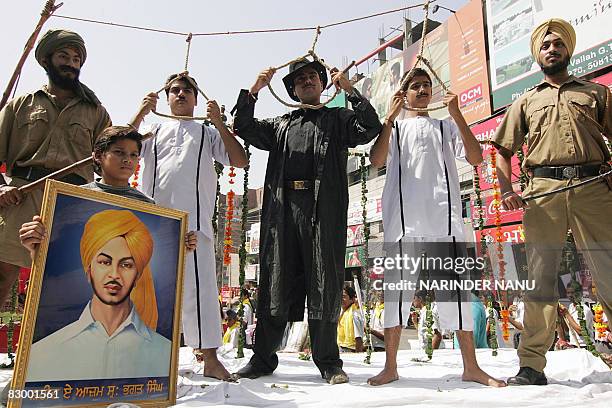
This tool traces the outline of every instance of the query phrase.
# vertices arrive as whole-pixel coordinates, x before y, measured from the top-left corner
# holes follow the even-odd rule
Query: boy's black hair
[[[141,150],[143,136],[131,127],[125,126],[110,126],[103,131],[97,139],[94,145],[94,152],[96,156],[100,155],[110,150],[111,146],[121,140],[127,139],[135,141],[137,143],[139,154]],[[99,163],[95,160],[93,162],[94,170],[98,175],[102,175],[102,170]]]
[[[433,84],[431,77],[427,71],[421,68],[416,68],[412,71],[408,71],[403,75],[408,77],[404,80],[403,78],[401,82],[401,83],[405,83],[404,84],[403,90],[406,91],[409,87],[410,84],[415,77],[419,76],[423,76],[427,78],[432,86]]]
[[[172,83],[177,82],[183,82],[188,88],[192,89],[197,102],[198,90],[186,77],[181,77],[181,79],[177,79],[179,76],[179,74],[172,74],[167,78],[164,90],[168,99],[169,93]],[[189,76],[193,83],[197,85],[197,81],[193,77]]]

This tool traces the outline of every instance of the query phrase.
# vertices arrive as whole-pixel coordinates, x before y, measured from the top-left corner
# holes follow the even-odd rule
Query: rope
[[[409,72],[405,74],[400,85],[401,90],[406,91],[410,80],[412,79],[414,72],[420,63],[424,64],[430,71],[433,75],[435,79],[441,86],[445,92],[449,92],[449,90],[445,83],[440,78],[433,68],[430,62],[423,56],[425,41],[425,39],[427,32],[429,16],[429,6],[432,0],[427,0],[423,7],[425,11],[419,51],[417,55],[415,63]],[[446,104],[442,103],[441,105],[432,107],[422,108],[415,108],[411,107],[406,104],[404,105],[404,109],[411,111],[422,112],[428,112],[438,110],[446,107]]]
[[[330,103],[340,92],[339,86],[332,95],[322,102],[316,105],[301,103],[293,103],[287,102],[280,98],[273,89],[269,82],[267,86],[270,92],[277,101],[290,108],[300,108],[316,110],[320,109]],[[304,59],[309,56],[313,57],[313,61],[316,61],[320,63],[331,73],[332,68],[326,64],[324,60],[318,57],[314,50],[318,41],[321,32],[321,28],[319,25],[316,30],[312,45],[307,54],[301,56],[274,68],[277,71],[296,62]]]
[[[204,92],[195,82],[188,74],[190,73],[186,70],[177,74],[177,78],[175,78],[154,93],[158,94],[171,86],[175,81],[183,79],[187,80],[208,102],[210,100]],[[208,116],[187,116],[173,115],[160,113],[155,110],[151,110],[155,115],[166,118],[184,120],[209,120]],[[190,41],[189,39],[185,66],[187,67],[189,55]]]
[[[191,33],[140,26],[116,23],[99,20],[90,19],[54,14],[53,17],[97,24],[106,25],[137,30],[147,31],[173,35],[188,36],[214,36],[229,35],[252,34],[303,31],[310,31],[318,28],[314,26],[304,27],[292,27],[284,28],[262,29],[246,30]],[[423,2],[415,5],[398,8],[355,18],[340,21],[320,26],[320,28],[328,28],[368,19],[380,16],[399,12],[422,6]],[[436,0],[430,0],[433,2]]]
[[[187,44],[187,49],[186,53],[184,71],[187,72],[188,70],[188,66],[190,51],[191,42],[192,38],[192,34],[190,32],[186,40]]]

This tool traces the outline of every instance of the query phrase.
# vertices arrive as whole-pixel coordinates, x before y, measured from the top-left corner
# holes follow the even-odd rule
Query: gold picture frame
[[[187,230],[187,213],[107,193],[90,190],[56,181],[49,180],[46,185],[42,203],[41,217],[47,233],[36,254],[29,283],[14,373],[7,407],[105,407],[112,403],[128,402],[144,407],[167,407],[175,404],[185,250],[184,236]],[[124,250],[113,250],[112,242]]]

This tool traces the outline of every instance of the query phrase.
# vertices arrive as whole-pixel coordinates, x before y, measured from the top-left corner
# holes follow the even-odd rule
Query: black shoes
[[[241,369],[231,375],[232,380],[236,381],[242,378],[255,379],[264,376],[272,374],[272,371],[267,370],[263,370],[249,362]],[[339,384],[348,382],[348,376],[340,367],[331,367],[326,370],[322,376],[329,384]]]
[[[513,377],[508,378],[507,383],[509,385],[547,385],[547,378],[543,372],[539,372],[529,367],[521,367],[517,375]]]
[[[330,384],[334,385],[335,384],[340,384],[349,382],[348,376],[341,368],[337,367],[332,367],[325,370],[325,371],[322,377]]]
[[[250,362],[241,369],[235,373],[234,372],[231,376],[233,380],[237,380],[241,378],[245,378],[254,379],[264,376],[272,374],[272,371],[265,371],[261,369],[256,367]]]

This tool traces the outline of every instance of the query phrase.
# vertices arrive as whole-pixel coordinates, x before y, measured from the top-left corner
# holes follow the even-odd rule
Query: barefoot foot
[[[373,386],[377,386],[386,384],[395,381],[399,380],[397,369],[384,368],[379,374],[375,376],[368,379],[368,384]]]
[[[476,382],[485,385],[493,387],[505,387],[506,383],[502,380],[498,380],[489,375],[481,369],[477,368],[478,369],[466,370],[465,369],[461,379],[464,381]]]
[[[217,360],[210,361],[205,361],[204,366],[204,371],[203,375],[206,377],[215,378],[224,381],[233,382],[231,375],[223,365]]]

